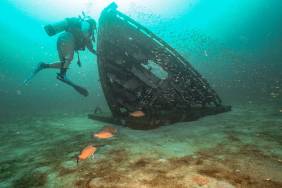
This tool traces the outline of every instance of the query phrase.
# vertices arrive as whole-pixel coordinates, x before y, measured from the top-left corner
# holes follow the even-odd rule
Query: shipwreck
[[[135,21],[126,15],[117,10],[117,5],[113,3],[103,10],[99,19],[99,26],[97,39],[98,65],[100,79],[104,94],[112,114],[110,117],[102,114],[90,114],[89,117],[93,119],[122,125],[137,129],[151,129],[163,125],[171,124],[176,122],[193,121],[205,116],[226,112],[231,110],[231,106],[225,106],[215,91],[209,84],[191,65],[187,60],[182,57],[179,53],[160,38],[146,28]],[[145,115],[141,117],[133,117],[129,114],[136,111],[142,111]]]

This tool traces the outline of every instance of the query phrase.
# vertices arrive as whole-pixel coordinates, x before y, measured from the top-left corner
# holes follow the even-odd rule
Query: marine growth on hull
[[[101,83],[104,93],[112,114],[111,118],[100,116],[96,114],[90,115],[91,118],[101,120],[108,121],[139,129],[148,129],[167,124],[183,121],[191,121],[207,115],[216,114],[229,111],[232,107],[222,105],[221,99],[204,78],[193,68],[189,62],[185,59],[174,49],[165,42],[150,31],[126,15],[118,11],[116,4],[110,4],[102,13],[99,20],[98,41],[97,47],[98,53],[98,64]]]

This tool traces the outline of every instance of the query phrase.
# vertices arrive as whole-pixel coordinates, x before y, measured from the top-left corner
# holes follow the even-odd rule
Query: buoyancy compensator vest
[[[77,17],[67,18],[62,21],[51,24],[46,25],[44,28],[46,32],[49,36],[53,36],[61,32],[66,31],[72,33],[74,37],[75,41],[75,50],[84,50],[86,45],[85,38],[82,29],[82,22],[84,21],[88,22],[90,26],[88,31],[90,36],[91,36],[93,41],[95,41],[95,39],[93,34],[94,32],[92,31],[96,29],[96,24],[95,20],[88,16],[85,16],[84,12],[83,14],[83,18],[79,16],[80,17]]]

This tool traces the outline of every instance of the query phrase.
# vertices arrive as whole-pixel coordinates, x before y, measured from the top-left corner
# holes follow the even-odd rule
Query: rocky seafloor
[[[180,187],[239,188],[282,187],[282,110],[275,106],[248,104],[244,105],[234,105],[231,112],[213,116],[209,116],[193,122],[180,123],[161,127],[153,130],[141,131],[115,125],[110,125],[118,129],[118,133],[113,138],[106,140],[93,139],[92,134],[108,124],[87,119],[87,114],[72,114],[16,117],[12,120],[1,120],[0,133],[1,140],[0,149],[1,154],[0,161],[0,187],[52,187],[118,187],[123,188],[130,187],[134,188],[167,187]],[[88,145],[97,143],[104,144],[96,151],[94,159],[88,159],[76,164],[76,157],[82,149]]]

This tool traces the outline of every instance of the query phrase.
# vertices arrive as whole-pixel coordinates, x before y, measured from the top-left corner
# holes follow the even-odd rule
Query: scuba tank
[[[45,32],[50,36],[53,36],[59,33],[65,31],[73,29],[71,28],[80,29],[81,27],[81,22],[86,21],[91,25],[91,30],[96,30],[96,24],[95,20],[88,16],[83,12],[82,11],[82,16],[75,17],[71,18],[67,18],[62,21],[51,24],[49,24],[45,26],[44,27]]]
[[[76,30],[79,31],[81,27],[81,23],[82,19],[79,17],[73,17],[71,18],[67,18],[62,21],[51,24],[49,24],[45,26],[44,27],[45,32],[50,36],[53,36],[64,31]]]
[[[69,25],[67,20],[65,18],[63,21],[57,22],[53,24],[49,24],[45,26],[44,27],[45,32],[50,36],[53,36],[61,32],[66,30],[68,28],[68,24]]]

